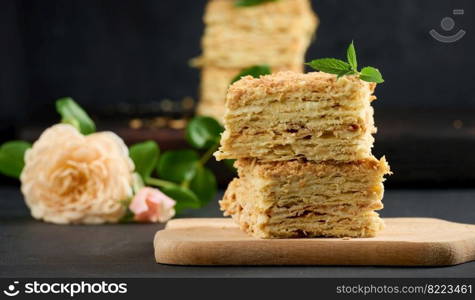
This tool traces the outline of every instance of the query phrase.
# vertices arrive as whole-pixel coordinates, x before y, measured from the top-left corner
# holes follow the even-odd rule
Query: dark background
[[[162,113],[159,103],[163,99],[178,101],[188,96],[197,98],[199,71],[188,66],[188,60],[200,54],[200,38],[203,31],[202,17],[205,0],[90,1],[7,1],[0,1],[0,142],[25,136],[25,128],[37,127],[42,129],[58,120],[54,107],[54,99],[70,95],[93,115],[100,128],[110,120],[118,121],[138,116]],[[344,0],[314,0],[314,8],[321,20],[316,40],[308,52],[308,59],[329,56],[343,58],[348,44],[354,38],[361,65],[375,66],[382,70],[386,82],[377,88],[378,101],[374,102],[379,130],[375,151],[377,155],[386,154],[396,173],[387,184],[397,186],[452,186],[475,187],[475,174],[469,169],[475,167],[473,155],[475,147],[474,100],[475,39],[472,31],[474,27],[474,2],[469,0],[451,1],[416,0]],[[440,26],[441,18],[451,15],[457,22],[450,35],[462,28],[468,32],[463,39],[455,43],[446,44],[433,40],[428,33],[433,27],[444,34]],[[452,16],[452,10],[459,8],[466,10],[464,16]]]

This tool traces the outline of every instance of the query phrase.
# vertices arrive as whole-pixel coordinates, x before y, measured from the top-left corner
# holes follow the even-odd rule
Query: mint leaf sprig
[[[360,79],[368,82],[383,83],[384,81],[382,75],[378,69],[373,67],[368,66],[361,69],[361,71],[358,71],[358,64],[356,52],[355,47],[353,41],[352,41],[347,50],[347,60],[346,62],[342,60],[333,58],[328,58],[316,59],[306,64],[316,70],[328,73],[337,75],[337,78],[347,75],[358,75]]]
[[[265,3],[279,1],[277,0],[236,0],[234,3],[236,7],[246,7],[259,5]]]

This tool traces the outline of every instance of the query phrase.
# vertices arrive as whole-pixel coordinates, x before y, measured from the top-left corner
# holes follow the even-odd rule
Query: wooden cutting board
[[[216,219],[178,219],[170,221],[165,229],[157,232],[154,239],[155,255],[157,263],[181,265],[376,265],[399,266],[430,266],[453,265],[475,260],[475,225],[460,224],[432,218],[393,218],[385,219],[386,227],[376,238],[324,238],[302,239],[259,239],[249,236],[240,230],[231,219],[218,218]]]

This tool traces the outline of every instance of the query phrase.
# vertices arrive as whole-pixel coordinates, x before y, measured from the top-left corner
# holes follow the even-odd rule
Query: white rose
[[[134,165],[128,154],[128,150],[122,139],[112,132],[102,132],[84,136],[73,126],[65,124],[58,124],[44,131],[41,136],[25,154],[25,166],[20,178],[22,183],[21,190],[34,218],[60,224],[97,224],[109,222],[116,222],[125,214],[125,206],[120,202],[132,196],[132,176]]]

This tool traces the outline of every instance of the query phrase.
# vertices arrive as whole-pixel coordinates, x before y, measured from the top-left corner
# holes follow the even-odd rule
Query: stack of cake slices
[[[220,149],[215,155],[217,159],[237,159],[235,165],[239,176],[230,183],[220,205],[225,215],[231,215],[242,229],[256,237],[267,238],[314,237],[320,236],[335,237],[372,237],[383,228],[383,222],[375,211],[382,209],[384,175],[390,173],[388,165],[384,157],[378,160],[370,153],[374,141],[372,134],[376,132],[371,104],[375,97],[373,93],[376,85],[361,80],[356,76],[344,76],[338,79],[335,75],[319,72],[303,74],[292,72],[280,72],[258,78],[245,77],[233,84],[228,90],[224,120],[225,130],[222,136]]]
[[[253,6],[236,6],[236,0],[210,0],[207,5],[204,20],[206,26],[202,41],[203,55],[193,62],[201,69],[200,101],[197,113],[214,117],[222,121],[224,113],[224,102],[227,90],[233,78],[239,74],[242,70],[255,65],[268,65],[272,71],[288,70],[303,71],[304,56],[316,28],[317,21],[309,0],[282,0],[274,2],[267,2]]]

